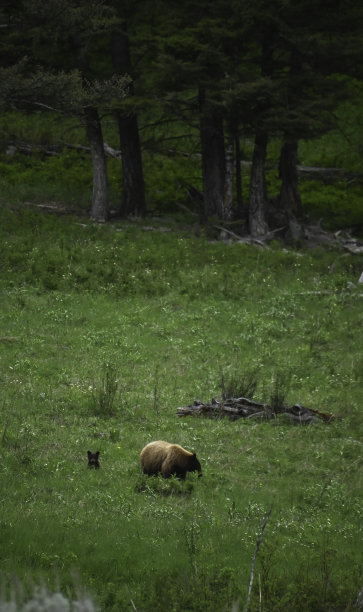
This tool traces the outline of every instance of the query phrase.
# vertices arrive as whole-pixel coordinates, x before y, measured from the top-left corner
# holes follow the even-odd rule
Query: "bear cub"
[[[92,452],[88,450],[87,454],[88,456],[88,467],[97,469],[100,468],[99,459],[100,452],[98,450],[96,453],[92,453]]]
[[[186,450],[179,445],[170,443],[165,441],[158,440],[147,444],[143,449],[140,456],[142,471],[149,476],[155,475],[159,473],[166,479],[173,475],[181,479],[185,479],[187,472],[191,472],[198,471],[200,478],[202,475],[201,464],[197,458],[196,453],[192,453]]]

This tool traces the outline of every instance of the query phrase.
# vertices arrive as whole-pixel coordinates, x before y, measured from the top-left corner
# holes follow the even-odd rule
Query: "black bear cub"
[[[100,452],[98,450],[96,453],[92,453],[92,452],[88,450],[87,455],[88,453],[88,467],[97,469],[100,468],[99,460],[99,456]]]

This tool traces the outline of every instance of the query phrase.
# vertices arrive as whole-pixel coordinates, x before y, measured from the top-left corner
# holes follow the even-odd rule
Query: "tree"
[[[253,155],[252,160],[249,205],[249,231],[252,236],[259,236],[263,235],[267,232],[268,228],[266,220],[267,195],[265,175],[265,165],[267,145],[267,130],[263,127],[256,130]]]
[[[90,61],[90,46],[98,35],[104,36],[108,19],[113,16],[106,12],[105,7],[96,0],[90,2],[65,0],[51,0],[45,4],[37,0],[24,0],[21,12],[11,10],[7,15],[10,32],[8,39],[14,64],[6,69],[13,78],[11,92],[8,84],[0,88],[0,97],[5,105],[11,104],[17,108],[38,109],[45,109],[70,114],[75,114],[83,119],[90,144],[93,175],[93,194],[90,217],[98,221],[106,221],[108,214],[108,191],[107,168],[99,109],[110,113],[127,93],[128,80],[123,77],[114,77],[98,80]],[[25,57],[25,48],[32,51]],[[16,44],[21,41],[18,49]]]
[[[132,97],[126,108],[116,110],[116,116],[118,124],[120,142],[120,146],[122,154],[122,196],[121,213],[123,216],[132,215],[144,215],[146,211],[146,205],[140,141],[137,116],[131,107]],[[112,52],[113,64],[118,74],[133,74],[130,52],[130,41],[127,29],[127,20],[121,18],[120,24],[112,31]],[[132,95],[134,91],[133,83],[130,87],[130,94]]]
[[[286,92],[286,114],[290,114],[292,108],[294,113],[293,120],[289,122],[286,115],[282,122],[283,128],[283,138],[279,163],[279,177],[281,180],[281,187],[279,197],[279,208],[285,212],[287,219],[290,220],[301,215],[302,211],[302,205],[298,187],[298,174],[297,170],[299,130],[297,126],[297,110],[304,96],[304,89],[302,85],[302,74],[303,72],[302,59],[299,53],[294,49],[291,54],[289,70],[289,77],[287,81]]]
[[[226,220],[231,220],[233,217],[234,184],[234,156],[235,136],[234,132],[232,130],[228,130],[227,135],[227,140],[225,150],[225,177],[224,184],[225,186],[223,204],[222,218]],[[240,168],[239,170],[238,177],[240,181]]]
[[[255,112],[252,120],[255,125],[255,139],[253,156],[252,160],[249,207],[249,229],[252,236],[259,236],[265,234],[268,229],[266,218],[267,200],[267,192],[265,176],[265,166],[268,138],[270,110],[273,105],[273,86],[272,81],[274,74],[274,56],[276,36],[275,23],[268,20],[262,26],[260,30],[260,70],[262,82],[265,82],[266,90],[260,93],[260,99],[255,108]]]
[[[217,13],[217,5],[211,4],[206,7],[205,3],[189,0],[185,3],[168,2],[162,17],[159,21],[158,50],[155,66],[157,73],[157,80],[162,88],[166,107],[170,111],[172,101],[172,112],[199,129],[203,200],[200,221],[204,222],[211,216],[216,215],[222,218],[225,214],[226,178],[223,103],[221,93],[225,66],[223,50],[220,43],[220,19]]]
[[[108,217],[108,187],[107,166],[101,123],[98,111],[96,107],[88,106],[84,109],[84,114],[87,133],[90,145],[91,153],[93,176],[93,190],[92,205],[90,215],[91,219],[100,222],[105,222]]]
[[[302,206],[300,194],[298,188],[298,174],[297,169],[298,147],[298,140],[294,138],[289,139],[286,135],[281,148],[279,167],[279,177],[281,180],[281,188],[279,196],[279,204],[281,209],[285,211],[288,219],[301,216],[302,210]]]
[[[225,150],[224,141],[223,120],[218,111],[208,108],[205,90],[200,87],[199,95],[200,133],[202,157],[203,194],[204,204],[202,222],[205,222],[211,215],[216,215],[223,219],[224,215],[225,175]]]
[[[97,106],[89,100],[86,104],[83,111],[87,134],[90,145],[93,176],[93,183],[92,204],[90,214],[91,219],[100,222],[105,222],[108,217],[108,210],[109,206],[108,195],[108,187],[107,164],[101,122]],[[69,4],[67,8],[69,13],[68,18],[73,25],[70,37],[71,44],[75,51],[77,67],[80,71],[85,88],[88,88],[89,78],[92,73],[90,69],[88,46],[89,32],[92,31],[92,23],[87,24],[87,17],[84,12],[84,5],[78,5],[75,10]]]
[[[122,153],[122,215],[143,214],[146,208],[138,118],[162,116],[163,121],[177,120],[200,138],[203,199],[202,220],[214,215],[229,220],[235,213],[248,215],[242,208],[239,140],[241,136],[254,140],[248,217],[251,234],[260,235],[266,232],[269,204],[265,177],[266,143],[278,137],[282,142],[279,168],[281,181],[280,206],[287,218],[299,216],[301,209],[296,170],[299,140],[304,137],[318,135],[329,129],[338,90],[346,78],[361,78],[362,43],[359,35],[363,10],[352,0],[337,3],[329,2],[329,12],[322,0],[280,0],[273,4],[264,0],[217,0],[207,6],[203,0],[141,0],[137,3],[126,0],[121,5],[115,0],[25,0],[5,8],[5,44],[0,49],[3,65],[0,95],[4,103],[29,110],[45,106],[82,117],[91,146],[94,181],[92,218],[107,219],[107,168],[103,150],[102,124],[105,116],[116,116]],[[134,78],[126,100],[125,71]]]
[[[279,201],[280,208],[289,220],[302,214],[302,206],[298,186],[298,177],[297,168],[299,139],[319,136],[332,128],[334,121],[334,110],[345,95],[342,86],[342,75],[361,65],[362,53],[362,9],[354,0],[343,3],[330,3],[329,9],[324,1],[306,0],[300,4],[291,0],[282,7],[279,34],[280,55],[283,59],[285,67],[279,77],[280,87],[284,94],[281,99],[282,103],[276,113],[277,127],[282,135],[282,143],[279,167],[281,186]]]

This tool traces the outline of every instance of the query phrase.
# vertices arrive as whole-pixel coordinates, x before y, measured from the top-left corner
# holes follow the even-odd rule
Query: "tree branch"
[[[252,558],[250,578],[249,584],[248,593],[245,605],[242,612],[248,612],[253,584],[254,578],[254,574],[256,558],[263,539],[264,531],[269,520],[272,510],[272,504],[270,508],[265,517],[261,528],[261,532],[257,540],[254,554]]]

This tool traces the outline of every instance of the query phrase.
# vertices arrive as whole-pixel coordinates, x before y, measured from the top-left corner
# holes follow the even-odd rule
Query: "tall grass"
[[[362,581],[360,535],[363,522],[361,487],[362,296],[357,281],[363,264],[360,258],[331,251],[288,252],[275,245],[269,252],[236,245],[213,244],[171,224],[171,231],[145,230],[135,222],[100,227],[73,217],[57,217],[20,210],[1,209],[0,338],[0,488],[2,501],[0,562],[5,591],[10,593],[15,575],[29,598],[37,584],[75,601],[74,569],[82,586],[103,610],[223,610],[246,601],[252,558],[263,519],[272,503],[273,509],[256,562],[250,610],[352,610]],[[329,425],[294,426],[278,414],[273,423],[177,418],[176,407],[222,395],[221,372],[228,387],[268,403],[272,395],[279,404],[286,389],[287,400],[341,416]],[[147,442],[158,438],[174,441],[197,453],[203,468],[202,480],[190,475],[185,482],[143,477],[139,463],[139,452]],[[87,450],[100,451],[101,470],[87,470]]]

